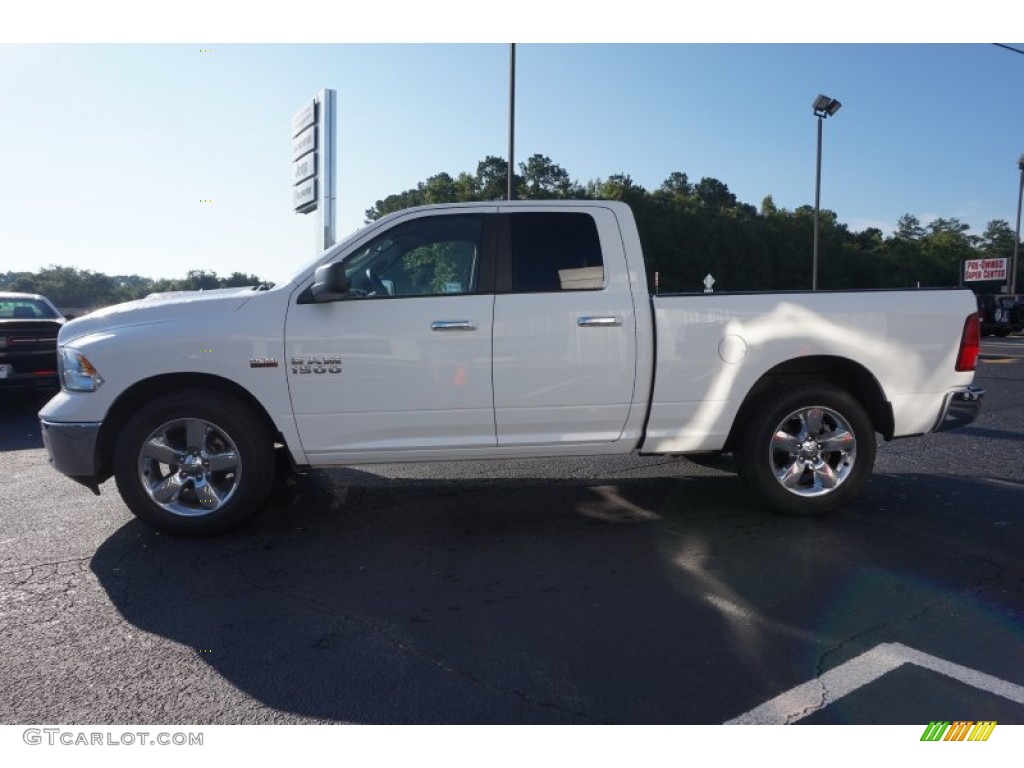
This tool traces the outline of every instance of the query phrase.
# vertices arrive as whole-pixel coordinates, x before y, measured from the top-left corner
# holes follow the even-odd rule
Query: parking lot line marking
[[[910,663],[954,679],[962,683],[1024,705],[1024,687],[925,653],[898,643],[884,643],[830,670],[819,677],[797,686],[724,724],[792,724],[804,718],[905,664]]]

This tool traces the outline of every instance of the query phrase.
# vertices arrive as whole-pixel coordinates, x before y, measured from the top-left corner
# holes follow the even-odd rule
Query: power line
[[[1019,49],[1005,44],[993,43],[993,45],[1024,55],[1024,50]]]

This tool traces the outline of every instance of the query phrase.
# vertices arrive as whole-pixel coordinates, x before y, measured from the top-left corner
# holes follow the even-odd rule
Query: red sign
[[[996,259],[974,259],[965,261],[964,272],[964,281],[992,281],[999,280],[1004,282],[1007,278],[1007,258],[998,258]]]

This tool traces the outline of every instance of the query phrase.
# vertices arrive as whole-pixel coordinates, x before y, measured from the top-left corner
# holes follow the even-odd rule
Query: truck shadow
[[[862,573],[865,557],[880,567],[908,562],[905,540],[877,535],[884,518],[872,509],[916,488],[969,496],[970,481],[919,476],[881,476],[871,481],[865,501],[845,513],[819,521],[776,517],[755,509],[735,478],[725,475],[572,481],[539,479],[389,480],[350,469],[279,481],[271,507],[245,530],[213,540],[178,540],[157,534],[139,522],[127,523],[100,546],[90,565],[113,604],[131,625],[187,646],[238,689],[267,706],[320,721],[376,723],[721,723],[802,680],[826,644],[861,631],[857,620],[822,630],[815,618],[830,609],[845,580]],[[932,554],[908,559],[920,579],[969,580],[985,569],[979,561],[957,572]],[[1024,488],[988,488],[1001,502],[1020,509]],[[913,529],[917,512],[908,512],[899,523]]]

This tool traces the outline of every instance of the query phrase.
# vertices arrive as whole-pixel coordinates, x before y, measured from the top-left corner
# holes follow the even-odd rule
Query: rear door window
[[[587,213],[565,212],[533,212],[508,214],[508,274],[506,282],[508,292],[519,293],[601,290],[604,286],[604,267],[597,227],[593,218]]]

